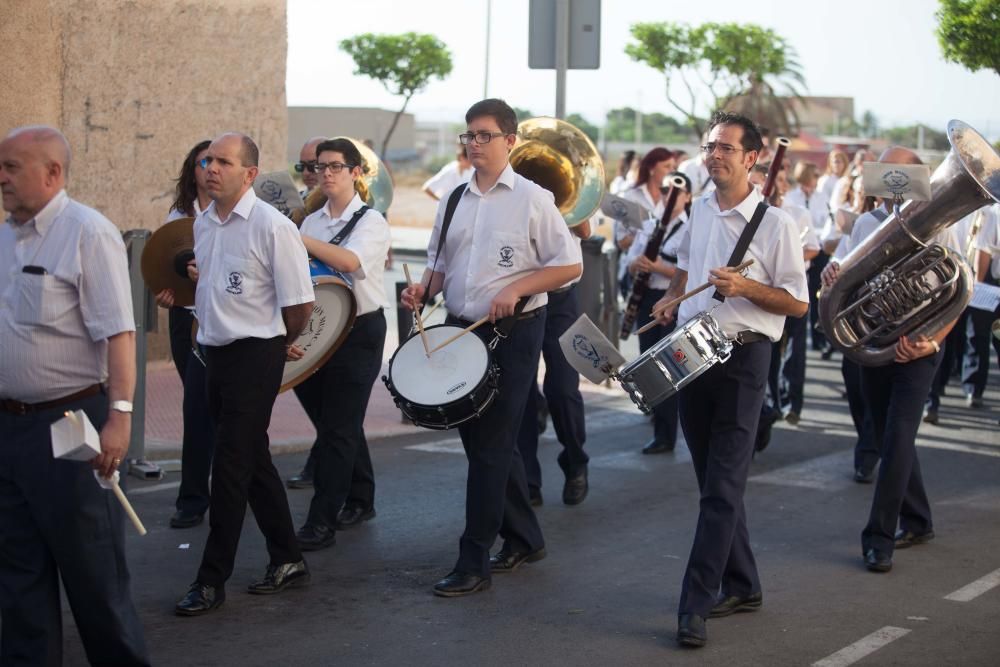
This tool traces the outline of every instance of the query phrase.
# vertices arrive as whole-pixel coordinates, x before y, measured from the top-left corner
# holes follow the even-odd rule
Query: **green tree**
[[[695,132],[689,125],[680,122],[673,118],[657,112],[643,115],[641,120],[642,138],[644,142],[658,143],[667,145],[687,142]],[[630,142],[635,141],[635,127],[636,111],[629,107],[608,110],[605,122],[605,132],[607,139],[614,141]]]
[[[535,117],[535,115],[529,110],[525,108],[521,108],[514,106],[512,107],[519,122]]]
[[[884,129],[883,136],[891,143],[911,147],[917,147],[919,142],[920,125],[913,125]],[[924,148],[945,151],[950,150],[950,143],[946,133],[923,125],[923,140]]]
[[[429,83],[432,77],[443,79],[453,70],[451,56],[445,44],[432,35],[409,32],[397,35],[365,33],[340,42],[340,48],[351,56],[356,64],[354,74],[367,76],[380,82],[391,94],[404,97],[403,105],[396,114],[382,142],[381,155],[385,154],[390,139],[411,98]]]
[[[786,40],[770,30],[753,24],[723,23],[707,23],[692,27],[681,23],[635,23],[630,29],[633,41],[626,45],[625,51],[633,60],[647,64],[665,75],[667,101],[687,119],[700,135],[705,126],[704,111],[726,108],[744,113],[777,132],[790,133],[797,128],[798,120],[789,98],[800,98],[805,82],[793,50]]]
[[[1000,75],[1000,4],[995,0],[940,0],[940,7],[936,14],[939,23],[936,33],[945,60],[959,64],[974,72],[983,69],[989,69]]]

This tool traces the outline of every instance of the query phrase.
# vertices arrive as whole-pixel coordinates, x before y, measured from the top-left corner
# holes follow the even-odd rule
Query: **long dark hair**
[[[655,165],[661,162],[671,159],[674,155],[671,151],[663,147],[655,147],[648,152],[642,159],[639,166],[637,181],[635,187],[640,187],[646,185],[650,177],[651,172]]]
[[[188,153],[183,163],[179,176],[176,181],[175,198],[172,208],[192,218],[195,214],[194,203],[197,198],[197,185],[195,175],[196,159],[199,154],[210,146],[211,140],[203,140],[195,145]]]

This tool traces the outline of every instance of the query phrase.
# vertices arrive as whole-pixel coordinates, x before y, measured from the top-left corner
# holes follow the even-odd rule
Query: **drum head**
[[[296,361],[286,361],[283,371],[281,391],[285,391],[304,381],[326,363],[347,337],[356,316],[357,304],[352,291],[344,281],[335,277],[314,278],[315,305],[308,322],[294,343],[305,351],[305,357]]]
[[[469,332],[427,357],[419,334],[412,336],[395,353],[389,371],[390,379],[394,388],[401,398],[415,404],[426,405],[446,405],[462,398],[475,390],[487,373],[489,362],[489,354],[486,346],[478,336]],[[449,325],[438,325],[424,329],[431,349],[462,331],[461,327]]]

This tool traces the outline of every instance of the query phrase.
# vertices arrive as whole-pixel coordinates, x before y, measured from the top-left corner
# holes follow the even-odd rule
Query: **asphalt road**
[[[697,512],[696,483],[683,442],[673,454],[642,456],[639,451],[652,429],[619,390],[587,394],[591,491],[584,504],[570,508],[559,502],[562,478],[555,461],[558,445],[547,431],[542,446],[545,504],[540,511],[549,558],[494,579],[492,591],[461,599],[435,599],[430,588],[453,564],[463,523],[465,464],[456,432],[432,432],[371,442],[377,480],[377,518],[357,529],[340,533],[336,547],[306,556],[312,570],[312,586],[269,597],[250,596],[241,591],[267,565],[263,541],[249,513],[226,605],[206,618],[179,618],[171,610],[195,575],[208,527],[174,531],[167,526],[175,494],[174,479],[132,484],[131,499],[150,530],[146,538],[129,534],[129,556],[135,596],[155,664],[167,665],[791,665],[823,664],[1000,665],[1000,381],[992,377],[985,410],[966,410],[953,383],[943,402],[941,426],[921,428],[919,454],[935,516],[936,541],[897,553],[892,573],[879,576],[863,569],[859,542],[874,487],[850,479],[853,439],[839,384],[839,362],[822,362],[811,353],[804,419],[798,427],[778,426],[771,446],[754,461],[746,497],[751,533],[763,584],[763,610],[708,622],[709,646],[685,651],[675,645],[676,605]],[[86,663],[69,613],[64,612],[68,665]],[[311,491],[290,491],[289,496],[297,525],[304,518]],[[304,453],[275,457],[282,475],[300,468]]]

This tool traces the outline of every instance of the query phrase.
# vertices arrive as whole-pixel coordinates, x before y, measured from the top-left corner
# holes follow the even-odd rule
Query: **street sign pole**
[[[569,61],[569,0],[556,0],[555,46],[556,91],[555,114],[556,118],[565,119],[566,77]]]

